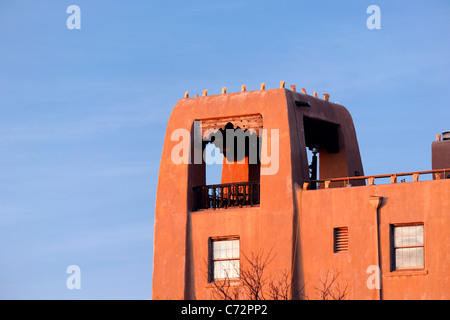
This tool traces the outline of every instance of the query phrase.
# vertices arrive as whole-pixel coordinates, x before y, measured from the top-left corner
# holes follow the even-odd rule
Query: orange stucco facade
[[[314,300],[319,281],[329,272],[339,272],[339,280],[348,285],[347,299],[450,299],[450,260],[446,257],[450,249],[450,237],[448,230],[450,223],[450,179],[384,184],[367,183],[367,179],[352,180],[351,187],[342,187],[334,178],[365,176],[352,118],[345,107],[316,97],[283,88],[180,99],[174,108],[168,122],[159,172],[155,214],[153,289],[153,299],[210,299],[213,286],[209,272],[211,261],[211,239],[223,237],[239,237],[240,252],[247,253],[273,250],[275,260],[266,269],[267,275],[276,275],[288,269],[292,278],[291,296],[305,296]],[[249,167],[248,158],[240,164],[223,165],[222,183],[258,181],[258,203],[199,209],[195,188],[205,185],[205,163],[194,163],[194,121],[228,118],[233,119],[235,127],[250,115],[258,115],[258,125],[268,131],[260,152],[267,154],[275,150],[280,157]],[[392,227],[400,224],[418,224],[424,225],[424,266],[420,268],[393,270]],[[319,179],[331,181],[326,187],[321,183],[316,191],[307,187],[311,180],[307,149],[313,145],[319,145]],[[172,133],[179,129],[189,133],[189,157],[182,163],[173,160],[173,151],[183,140]],[[336,253],[333,249],[334,236],[333,229],[339,227],[348,227],[348,250]],[[371,288],[368,284],[370,266],[379,266],[381,281],[379,288]],[[222,204],[229,195],[223,191],[218,200]],[[261,174],[255,179],[255,167]],[[440,163],[450,160],[440,159]],[[277,148],[270,149],[275,143]]]

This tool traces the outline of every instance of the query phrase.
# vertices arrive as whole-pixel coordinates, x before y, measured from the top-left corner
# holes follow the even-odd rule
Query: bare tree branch
[[[211,279],[211,275],[208,276],[213,285],[212,294],[212,299],[227,300],[264,300],[268,299],[273,300],[309,299],[304,293],[305,285],[297,292],[295,297],[292,296],[292,275],[290,271],[284,270],[280,273],[274,276],[267,275],[267,267],[275,260],[275,256],[270,249],[266,255],[263,251],[256,253],[252,252],[250,257],[242,253],[244,259],[239,266],[239,270],[235,270],[235,273],[239,274],[239,280],[230,279],[227,272],[225,271],[226,277],[223,279]],[[327,271],[325,279],[319,279],[319,287],[315,288],[318,294],[318,299],[325,300],[341,300],[345,299],[348,293],[348,285],[343,286],[338,280],[340,273]]]
[[[320,279],[321,287],[317,288],[319,299],[324,300],[344,300],[347,295],[348,287],[348,283],[342,289],[339,282],[337,282],[340,272],[332,273],[328,270],[325,279]]]

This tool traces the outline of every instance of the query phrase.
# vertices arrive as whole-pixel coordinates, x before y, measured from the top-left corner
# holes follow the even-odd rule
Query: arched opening
[[[261,140],[253,124],[261,124],[262,119],[259,115],[251,117],[236,118],[231,121],[216,120],[216,122],[206,122],[206,129],[202,128],[202,166],[204,171],[198,171],[195,177],[200,177],[203,181],[202,185],[194,186],[195,198],[195,210],[215,208],[223,208],[259,205],[260,179],[260,158]]]
[[[218,163],[220,162],[222,172],[221,173],[220,184],[228,183],[260,181],[260,139],[255,130],[241,129],[239,126],[235,128],[233,124],[229,122],[222,128],[210,132],[203,140],[204,148],[204,157],[207,169],[206,174],[206,183],[209,184],[209,181],[217,181],[217,177]]]

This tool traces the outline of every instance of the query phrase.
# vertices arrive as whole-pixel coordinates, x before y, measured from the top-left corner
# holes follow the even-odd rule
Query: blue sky
[[[154,208],[159,165],[166,124],[172,108],[187,89],[193,96],[207,88],[209,94],[218,94],[225,85],[229,92],[239,91],[242,84],[255,91],[264,81],[267,88],[278,88],[280,80],[311,92],[330,93],[330,100],[346,106],[353,116],[366,175],[431,169],[431,144],[436,134],[450,129],[450,111],[447,94],[450,86],[450,3],[445,0],[415,1],[233,1],[90,1],[82,0],[62,1],[0,0],[0,257],[0,299],[151,299]],[[81,30],[68,30],[66,8],[73,3],[81,8]],[[381,30],[368,30],[366,8],[373,3],[381,8]],[[74,264],[81,268],[81,290],[68,290],[66,267]]]

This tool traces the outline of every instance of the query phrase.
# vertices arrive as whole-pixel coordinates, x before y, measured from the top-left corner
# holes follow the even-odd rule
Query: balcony
[[[258,206],[260,203],[260,185],[259,180],[255,182],[249,182],[233,183],[202,186],[198,186],[193,188],[196,203],[194,211],[209,209],[214,209],[250,206]]]
[[[376,185],[375,180],[382,182],[379,184],[385,184],[389,183],[391,184],[407,182],[417,182],[420,181],[420,176],[428,175],[429,178],[421,181],[432,180],[450,179],[450,168],[448,169],[439,169],[424,171],[378,175],[366,176],[360,176],[337,178],[314,180],[303,183],[303,190],[310,190],[334,188],[347,187],[365,185]],[[407,177],[411,178],[408,181]],[[383,181],[384,179],[388,181]]]

